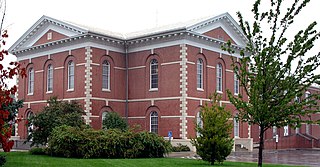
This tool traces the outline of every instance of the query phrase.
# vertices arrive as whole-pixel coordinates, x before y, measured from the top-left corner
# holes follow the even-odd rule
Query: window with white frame
[[[203,63],[202,59],[198,59],[197,62],[197,89],[203,89]]]
[[[234,94],[237,95],[239,94],[239,80],[236,72],[235,70],[234,77]]]
[[[218,92],[222,92],[222,88],[223,90],[222,85],[223,77],[222,70],[222,66],[219,62],[219,64],[217,64],[216,73],[216,89]]]
[[[101,122],[102,126],[103,126],[103,123],[107,114],[109,113],[107,112],[103,112],[102,115],[101,121],[102,120]],[[106,128],[106,127],[102,127],[105,128]]]
[[[68,64],[68,90],[73,90],[74,88],[74,63],[73,61],[69,61]]]
[[[156,59],[152,59],[150,63],[150,89],[153,90],[157,90],[158,88],[158,61]]]
[[[275,126],[274,125],[272,129],[273,133],[273,137],[275,137],[277,134],[277,127]]]
[[[152,132],[157,134],[158,132],[158,113],[156,111],[152,111],[150,114],[150,132]]]
[[[28,72],[28,94],[33,94],[34,90],[34,69],[32,68],[30,68]]]
[[[234,136],[235,138],[239,138],[239,122],[237,118],[235,118],[233,119],[234,125]]]
[[[198,127],[203,128],[203,123],[201,119],[201,112],[198,112],[196,117],[196,121],[198,122],[196,122]],[[201,135],[197,130],[197,137],[199,137]]]
[[[109,62],[105,60],[102,65],[102,89],[106,90],[110,90],[110,66]]]
[[[287,125],[285,126],[284,127],[284,136],[288,136],[289,134],[289,126]]]
[[[301,101],[300,97],[296,96],[295,98],[295,102],[298,103],[302,102]]]
[[[34,127],[32,122],[29,122],[27,126],[27,135],[30,135],[31,134]],[[30,120],[34,115],[32,111],[29,111],[27,114],[27,120]],[[29,140],[32,141],[32,140],[33,139]]]
[[[53,90],[53,67],[50,63],[50,65],[48,65],[47,70],[47,92],[52,92]]]

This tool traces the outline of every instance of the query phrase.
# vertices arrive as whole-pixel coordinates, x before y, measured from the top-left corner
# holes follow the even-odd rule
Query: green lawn
[[[62,167],[66,166],[71,167],[75,166],[78,167],[151,167],[175,167],[173,166],[182,167],[195,167],[199,166],[201,167],[210,166],[208,163],[200,160],[194,160],[178,158],[161,158],[139,159],[83,159],[63,158],[46,156],[38,155],[31,155],[27,152],[15,152],[5,153],[1,152],[0,155],[6,155],[7,161],[4,167]],[[229,167],[254,167],[258,165],[255,163],[226,162],[220,166]],[[270,167],[286,167],[281,165],[276,165],[266,164],[263,166]],[[214,166],[219,166],[218,164]]]

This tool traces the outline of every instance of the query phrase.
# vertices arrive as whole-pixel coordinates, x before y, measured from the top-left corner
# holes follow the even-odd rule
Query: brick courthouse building
[[[22,36],[9,50],[12,54],[16,55],[22,66],[27,69],[28,78],[18,79],[18,99],[24,99],[24,107],[19,110],[18,118],[26,118],[40,111],[46,104],[46,100],[55,95],[62,100],[71,101],[75,100],[82,104],[85,112],[84,121],[96,129],[101,128],[103,116],[108,112],[113,111],[128,119],[130,125],[138,124],[143,129],[157,133],[162,136],[167,136],[171,130],[173,139],[179,142],[186,141],[196,135],[195,126],[201,106],[208,101],[209,95],[216,91],[222,95],[221,105],[225,105],[235,116],[237,112],[228,100],[226,90],[228,89],[236,95],[243,92],[237,80],[231,67],[231,60],[229,54],[221,50],[220,46],[227,40],[231,40],[235,51],[234,57],[239,57],[239,50],[245,46],[246,40],[238,25],[229,14],[225,13],[218,16],[165,27],[161,27],[140,32],[125,34],[120,34],[99,29],[58,20],[46,16],[42,17],[30,28]],[[237,143],[242,144],[250,150],[257,135],[257,128],[234,121],[234,128],[232,135]],[[16,129],[16,135],[22,139],[26,138],[28,131],[24,121],[20,121]]]

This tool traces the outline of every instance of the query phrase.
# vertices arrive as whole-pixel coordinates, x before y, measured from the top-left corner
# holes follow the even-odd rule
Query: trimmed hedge
[[[166,141],[161,137],[153,133],[147,132],[140,132],[136,133],[130,130],[124,131],[119,130],[115,129],[106,130],[80,129],[75,127],[65,126],[61,126],[54,129],[49,140],[48,153],[55,156],[71,157],[84,158],[150,158],[163,157],[169,150],[171,146],[169,142]]]

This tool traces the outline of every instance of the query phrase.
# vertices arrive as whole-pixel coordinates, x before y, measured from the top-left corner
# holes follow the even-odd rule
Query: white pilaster
[[[181,120],[180,125],[180,137],[183,139],[187,139],[187,98],[187,48],[185,44],[181,44],[180,47],[181,48],[180,53],[181,53],[180,56],[181,61],[180,64],[180,95],[181,93],[180,102],[180,111],[181,115],[180,120]]]
[[[85,61],[86,59],[85,68],[85,88],[85,100],[84,98],[85,104],[84,103],[85,113],[85,117],[84,115],[85,122],[86,124],[90,124],[91,120],[90,121],[92,106],[91,108],[92,102],[91,103],[92,93],[92,69],[91,65],[92,61],[92,49],[89,46],[87,47],[86,48],[85,56],[86,55]]]

